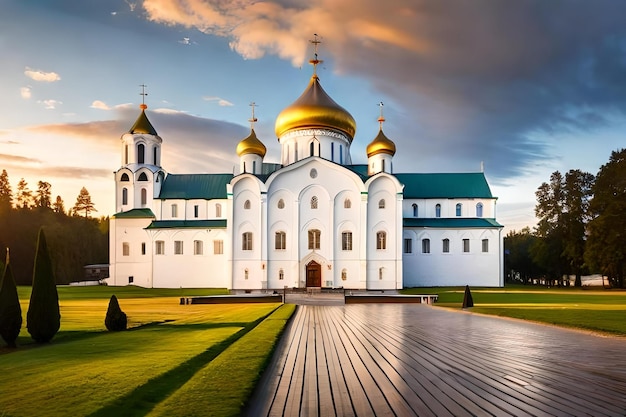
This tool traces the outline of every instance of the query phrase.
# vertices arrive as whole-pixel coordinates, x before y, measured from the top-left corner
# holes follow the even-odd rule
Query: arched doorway
[[[312,261],[306,265],[306,287],[321,287],[321,265],[314,261]]]

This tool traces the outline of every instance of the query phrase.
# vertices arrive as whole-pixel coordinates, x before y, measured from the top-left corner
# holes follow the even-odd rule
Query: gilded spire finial
[[[248,105],[251,107],[252,111],[252,117],[248,120],[250,123],[251,131],[254,127],[254,122],[255,124],[258,120],[255,116],[255,107],[257,106],[255,102],[252,102]]]
[[[319,64],[323,63],[323,60],[319,60],[318,57],[318,46],[321,42],[322,41],[318,39],[318,34],[314,33],[314,38],[315,39],[308,41],[314,45],[314,59],[310,60],[309,63],[313,65],[314,69],[314,71],[313,75],[316,76],[316,71]]]
[[[380,115],[378,119],[377,119],[380,125],[380,130],[382,130],[383,122],[384,124],[385,119],[383,115],[383,109],[384,105],[382,101],[378,103],[378,105],[380,108]]]
[[[145,103],[145,96],[147,96],[149,94],[145,91],[148,85],[142,84],[138,86],[140,86],[142,90],[141,93],[139,93],[142,97],[142,103],[140,106],[140,108],[144,110],[147,109],[147,105]]]

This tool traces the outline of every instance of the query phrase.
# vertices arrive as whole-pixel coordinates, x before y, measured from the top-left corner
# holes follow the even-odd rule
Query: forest
[[[0,176],[0,247],[2,251],[0,258],[0,265],[5,260],[4,249],[8,248],[10,252],[11,264],[15,280],[18,285],[32,285],[33,269],[38,231],[43,227],[48,241],[48,246],[55,274],[57,284],[67,284],[71,282],[84,280],[84,266],[89,264],[108,263],[108,217],[92,218],[91,214],[97,211],[92,202],[88,191],[84,186],[79,192],[74,206],[66,210],[65,204],[59,195],[52,201],[51,183],[39,180],[36,191],[32,191],[24,179],[19,180],[16,191],[12,190],[7,171],[3,170]]]
[[[626,149],[612,152],[608,162],[601,167],[596,175],[575,169],[563,174],[558,171],[553,172],[549,181],[540,185],[536,192],[537,203],[534,210],[539,223],[533,230],[529,228],[509,232],[504,240],[505,252],[505,276],[509,282],[531,283],[534,278],[544,278],[549,285],[569,285],[569,280],[563,281],[565,275],[575,275],[575,286],[581,286],[581,276],[597,273],[607,277],[609,287],[625,288],[626,262]]]

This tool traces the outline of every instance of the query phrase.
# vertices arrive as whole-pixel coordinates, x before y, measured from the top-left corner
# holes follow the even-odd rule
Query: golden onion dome
[[[254,154],[259,156],[264,157],[266,153],[266,148],[262,142],[258,139],[253,128],[250,135],[239,142],[236,149],[237,155],[240,157],[246,154]]]
[[[148,134],[158,136],[157,132],[148,119],[145,113],[146,108],[147,110],[147,105],[141,103],[140,107],[141,109],[141,113],[131,128],[128,133],[135,134]]]
[[[313,75],[307,87],[300,97],[291,105],[283,110],[277,117],[275,125],[275,131],[278,138],[291,130],[317,128],[326,128],[339,131],[347,135],[351,142],[354,137],[356,130],[356,123],[351,114],[338,104],[324,91],[319,82],[317,75]]]
[[[396,151],[396,147],[393,141],[386,137],[381,128],[378,134],[374,140],[367,146],[366,150],[368,158],[377,154],[381,153],[385,153],[393,156]]]

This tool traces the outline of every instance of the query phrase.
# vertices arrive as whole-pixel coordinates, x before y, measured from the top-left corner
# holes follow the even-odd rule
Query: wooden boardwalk
[[[283,337],[272,361],[258,386],[247,413],[253,416],[545,416],[626,416],[626,339],[596,336],[584,333],[517,321],[449,311],[424,305],[384,304],[385,305],[299,306]]]

